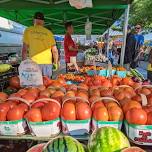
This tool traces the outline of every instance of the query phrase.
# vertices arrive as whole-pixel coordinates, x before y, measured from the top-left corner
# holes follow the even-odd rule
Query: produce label
[[[29,59],[26,60],[23,61],[23,63],[22,61],[19,67],[19,72],[20,82],[21,86],[38,86],[43,85],[42,73],[38,65],[33,61]]]
[[[61,123],[59,118],[56,119],[51,121],[37,122],[29,122],[28,124],[32,134],[37,136],[40,137],[49,137],[54,136],[60,133],[61,127]]]
[[[26,126],[26,121],[24,120],[20,120],[18,121],[10,121],[0,122],[0,135],[15,135],[24,134],[26,130],[27,124]]]
[[[62,130],[64,134],[68,134],[73,136],[80,135],[88,135],[90,131],[90,124],[91,120],[90,119],[86,120],[76,120],[72,121],[64,120],[62,118]]]
[[[135,144],[142,145],[152,145],[152,125],[145,125],[147,126],[143,125],[138,125],[128,124],[126,120],[125,122],[125,126],[127,135]]]
[[[94,118],[92,121],[92,131],[96,130],[96,129],[108,126],[113,127],[117,129],[121,130],[122,125],[122,121],[96,121]]]

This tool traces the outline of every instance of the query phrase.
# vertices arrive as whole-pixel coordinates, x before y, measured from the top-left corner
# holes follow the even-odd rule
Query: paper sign
[[[92,0],[69,0],[70,5],[78,9],[82,9],[88,7],[90,8],[93,7]]]
[[[20,82],[21,86],[36,86],[43,85],[42,73],[38,65],[33,61],[29,59],[26,60],[23,61],[23,63],[22,61],[19,67],[19,72]]]

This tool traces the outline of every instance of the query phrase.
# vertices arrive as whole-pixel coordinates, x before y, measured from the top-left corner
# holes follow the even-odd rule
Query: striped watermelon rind
[[[41,152],[85,152],[85,150],[80,142],[79,142],[75,139],[69,136],[62,136],[55,138],[47,143],[43,149],[43,151]]]
[[[130,144],[127,138],[122,132],[115,128],[111,127],[102,127],[104,128],[100,128],[94,131],[90,138],[88,145],[89,151],[92,152],[118,152],[125,148],[130,147]]]

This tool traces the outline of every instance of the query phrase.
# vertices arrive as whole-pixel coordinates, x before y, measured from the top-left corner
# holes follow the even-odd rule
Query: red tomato
[[[31,93],[27,92],[26,94],[21,97],[27,101],[27,102],[31,103],[35,101],[36,100],[36,96]]]
[[[99,107],[95,109],[93,113],[93,117],[95,120],[102,121],[108,121],[109,119],[109,117],[107,109],[104,107]]]
[[[76,116],[77,120],[81,120],[90,119],[91,117],[91,109],[89,105],[87,103],[83,102],[78,102],[80,103],[76,103]]]
[[[99,98],[99,96],[94,95],[90,97],[89,100],[90,103],[94,103],[93,102],[98,100]]]
[[[143,106],[143,110],[148,114],[150,112],[152,112],[152,106]]]
[[[2,92],[0,92],[0,102],[3,102],[7,100],[8,96],[6,93]]]
[[[149,94],[147,98],[148,102],[148,105],[152,105],[152,94],[151,94],[150,95]]]
[[[34,108],[30,109],[25,115],[24,118],[25,118],[30,121],[33,122],[41,122],[42,121],[42,117],[40,109],[36,108]]]
[[[42,120],[45,121],[53,120],[58,118],[60,114],[60,107],[57,103],[53,102],[50,102],[46,104],[42,107],[41,111],[42,115]]]
[[[40,92],[40,96],[44,96],[43,95],[47,97],[51,97],[49,96],[51,95],[49,90],[47,89],[44,90]]]
[[[74,103],[70,102],[66,102],[63,106],[62,110],[61,111],[61,115],[64,120],[76,120],[76,114],[75,107]]]
[[[112,92],[110,89],[102,89],[100,93],[101,95],[101,97],[111,97],[113,93]]]
[[[125,85],[133,86],[134,84],[133,80],[131,78],[127,77],[122,79],[122,84]]]
[[[13,76],[15,77],[11,77],[9,80],[9,85],[14,88],[19,89],[20,87],[20,81],[18,76]]]
[[[67,85],[66,84],[66,82],[64,78],[58,78],[57,81],[58,82],[63,86]]]
[[[10,101],[10,99],[7,103],[9,106],[11,110],[12,108],[16,107],[19,102],[19,101],[14,100],[16,101]]]
[[[132,100],[131,100],[127,102],[123,105],[123,110],[125,114],[128,110],[129,110],[133,108],[142,108],[141,104],[139,102]]]
[[[52,84],[52,80],[48,77],[47,76],[43,76],[43,82],[44,86],[48,87],[48,86]]]
[[[8,111],[10,107],[9,108],[9,104],[5,103],[0,103],[0,121],[6,121],[6,116]]]
[[[65,94],[61,91],[57,91],[50,97],[55,98],[60,97],[61,99],[64,95]]]
[[[92,111],[93,111],[98,108],[101,107],[105,107],[103,102],[101,101],[94,103],[94,105],[92,107]]]
[[[149,112],[147,116],[147,125],[152,125],[152,112]]]
[[[105,104],[107,108],[116,107],[118,107],[118,104],[116,102],[112,101],[106,101],[108,102],[104,101]]]
[[[67,97],[75,97],[75,92],[73,91],[67,91],[66,94]]]
[[[4,102],[6,103],[0,103],[0,111],[7,111],[7,113],[10,108],[9,104],[7,103],[9,102]]]
[[[90,92],[90,96],[96,96],[100,97],[100,91],[101,90],[95,89]]]
[[[28,106],[28,105],[24,103],[21,103],[17,106],[20,108],[25,112],[27,112],[29,107]]]
[[[21,96],[25,95],[27,93],[27,89],[20,89],[17,93]]]
[[[21,95],[18,93],[14,93],[10,95],[9,98],[14,97],[19,97],[20,99]]]
[[[77,86],[79,86],[85,89],[86,90],[90,89],[89,88],[85,83],[81,83]]]
[[[110,88],[112,87],[112,82],[111,84],[110,80],[106,79],[105,80],[102,84],[102,86]]]
[[[47,88],[43,85],[39,85],[38,88],[39,91],[43,91]]]
[[[30,94],[36,98],[38,97],[40,90],[37,88],[31,87],[33,88],[29,88],[28,91],[25,95],[28,94]]]
[[[17,106],[13,108],[8,111],[7,116],[7,120],[10,121],[19,120],[23,118],[24,112],[25,111],[21,110],[23,109]]]
[[[142,100],[140,95],[135,95],[137,96],[132,97],[132,100],[139,101],[137,102],[142,103]]]
[[[79,97],[83,98],[84,99],[88,100],[88,94],[84,92],[80,91],[82,92],[78,92],[76,96]]]
[[[146,96],[151,94],[151,90],[147,88],[142,88],[140,92],[142,94],[146,95]]]
[[[109,120],[112,121],[122,121],[124,117],[123,112],[121,108],[117,106],[113,106],[108,108]]]
[[[145,111],[143,109],[139,108],[133,108],[129,110],[126,114],[126,120],[129,122],[127,123],[140,125],[145,125],[147,121],[147,115]]]

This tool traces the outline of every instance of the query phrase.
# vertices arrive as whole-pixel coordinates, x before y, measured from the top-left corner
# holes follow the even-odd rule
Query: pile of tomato
[[[0,121],[12,121],[19,120],[25,118],[30,121],[35,122],[39,122],[53,120],[60,117],[65,120],[82,120],[89,119],[93,118],[99,121],[121,121],[125,119],[131,124],[146,125],[152,125],[152,86],[143,86],[139,83],[133,82],[132,78],[119,78],[118,76],[114,76],[111,78],[107,78],[99,76],[92,77],[86,77],[84,82],[77,85],[72,84],[67,86],[65,79],[60,77],[56,80],[52,80],[47,77],[43,77],[44,85],[36,87],[22,88],[20,86],[18,77],[14,77],[10,79],[10,88],[15,88],[19,90],[15,93],[8,95],[4,92],[0,92]],[[142,106],[143,95],[147,101],[147,105]],[[52,101],[48,99],[53,99]]]

